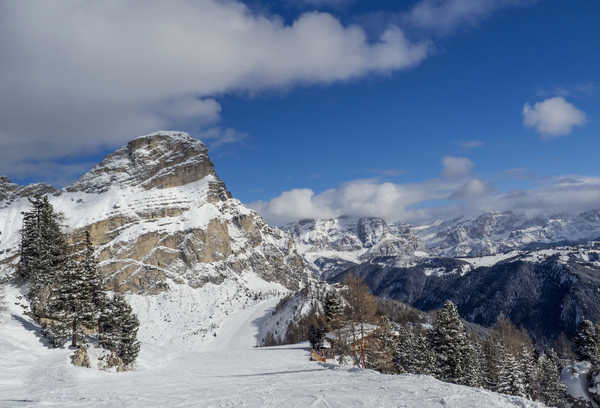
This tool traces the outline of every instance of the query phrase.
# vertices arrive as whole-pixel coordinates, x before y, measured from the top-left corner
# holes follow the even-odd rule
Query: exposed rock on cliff
[[[219,284],[227,279],[236,279],[249,271],[265,281],[278,284],[287,289],[298,289],[308,277],[304,263],[288,234],[267,225],[263,218],[233,198],[222,181],[218,177],[204,144],[182,132],[158,132],[137,138],[108,156],[100,163],[58,194],[51,197],[52,204],[65,215],[65,221],[73,238],[87,230],[97,248],[97,255],[109,289],[150,295],[168,290],[170,285],[185,284],[197,289],[208,283]],[[20,212],[28,206],[27,196],[37,193],[56,192],[50,186],[20,187],[3,178],[0,182],[0,258],[0,273],[8,273],[18,258],[18,231],[20,227]]]

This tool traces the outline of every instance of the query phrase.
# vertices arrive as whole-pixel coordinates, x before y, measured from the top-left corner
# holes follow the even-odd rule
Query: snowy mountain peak
[[[157,188],[161,189],[185,185],[202,179],[207,176],[212,175],[221,184],[209,156],[205,144],[184,132],[166,131],[160,131],[135,138],[126,145],[109,154],[106,158],[66,189],[70,192],[104,192],[115,186],[140,186],[146,189]]]

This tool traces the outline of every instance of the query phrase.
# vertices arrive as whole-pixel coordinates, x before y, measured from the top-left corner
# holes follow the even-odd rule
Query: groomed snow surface
[[[45,348],[37,328],[14,304],[18,291],[8,287],[7,294],[8,310],[0,313],[0,407],[231,407],[424,407],[535,407],[540,405],[517,398],[492,393],[487,391],[443,383],[427,376],[398,376],[382,375],[369,370],[330,368],[308,360],[309,352],[306,344],[255,349],[256,338],[262,320],[278,302],[275,297],[230,314],[213,337],[190,352],[176,344],[143,343],[136,371],[117,373],[73,367],[69,361],[70,350]]]

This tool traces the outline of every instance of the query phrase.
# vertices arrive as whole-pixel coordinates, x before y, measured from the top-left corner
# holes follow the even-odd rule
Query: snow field
[[[369,370],[330,368],[309,360],[309,350],[306,344],[264,348],[253,348],[263,320],[279,300],[273,298],[230,313],[212,337],[190,349],[169,341],[154,343],[144,340],[136,371],[122,373],[112,373],[91,369],[73,367],[69,361],[70,350],[45,348],[36,328],[14,303],[19,293],[16,288],[7,288],[8,309],[4,314],[5,321],[0,327],[0,407],[163,407],[208,407],[213,408],[236,407],[329,407],[423,407],[542,407],[536,403],[477,389],[443,383],[427,376],[396,376],[382,375]],[[153,325],[152,321],[142,320],[142,325]]]

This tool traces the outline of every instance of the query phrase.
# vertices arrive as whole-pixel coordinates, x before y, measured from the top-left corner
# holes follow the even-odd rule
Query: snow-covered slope
[[[396,376],[384,375],[368,370],[329,368],[308,360],[309,352],[305,344],[267,348],[254,348],[259,327],[263,318],[275,304],[277,300],[267,300],[232,315],[218,331],[212,341],[193,351],[183,350],[172,344],[144,342],[136,370],[124,373],[112,373],[72,366],[69,361],[70,349],[50,349],[43,347],[35,326],[14,305],[3,315],[5,322],[0,327],[0,408],[55,406],[63,408],[78,407],[243,407],[255,408],[288,406],[293,407],[403,407],[426,408],[435,407],[476,408],[542,407],[542,405],[518,398],[441,382],[426,376],[400,375]],[[17,292],[9,287],[9,299],[11,306]]]

